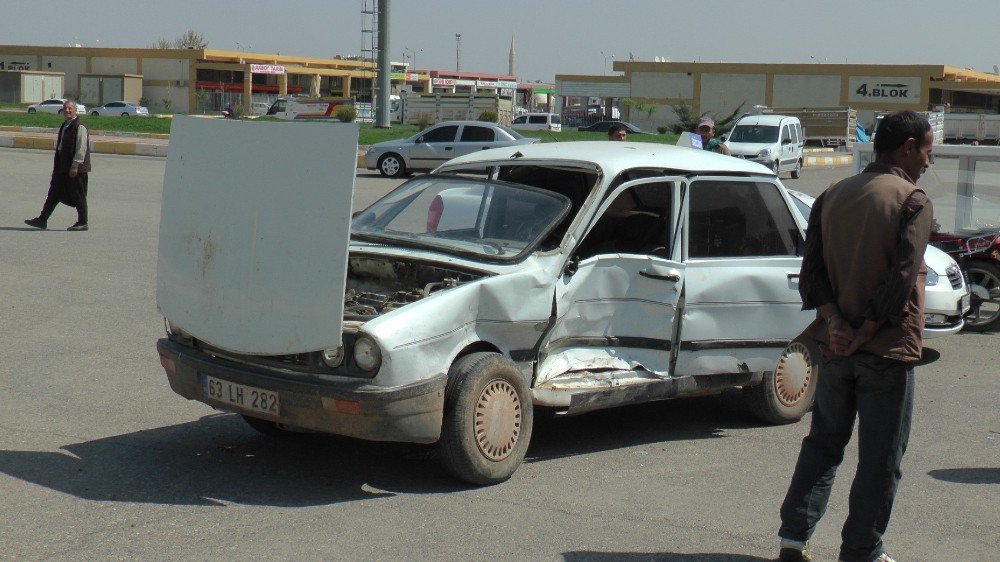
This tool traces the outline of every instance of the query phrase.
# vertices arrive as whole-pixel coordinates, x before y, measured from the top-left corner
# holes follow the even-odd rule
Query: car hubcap
[[[779,361],[775,371],[774,381],[777,399],[785,406],[795,406],[806,393],[813,378],[813,369],[809,349],[800,342],[794,342],[786,348]]]
[[[521,426],[521,405],[515,389],[508,381],[497,379],[487,384],[477,401],[474,414],[474,431],[477,444],[482,454],[489,460],[500,461],[508,457],[512,452],[518,440]]]
[[[399,168],[399,162],[394,158],[390,157],[383,160],[382,168],[385,173],[389,175],[394,175],[398,172]]]

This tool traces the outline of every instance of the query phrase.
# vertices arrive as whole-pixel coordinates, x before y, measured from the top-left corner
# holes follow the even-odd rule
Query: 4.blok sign
[[[876,102],[910,104],[919,103],[921,98],[921,79],[917,77],[882,77],[852,76],[849,80],[849,102]]]

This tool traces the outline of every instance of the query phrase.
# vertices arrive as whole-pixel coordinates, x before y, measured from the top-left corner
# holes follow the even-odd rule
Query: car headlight
[[[362,370],[371,372],[379,368],[381,361],[381,352],[375,341],[369,337],[365,336],[361,336],[355,341],[353,354],[355,363]]]
[[[933,270],[932,268],[928,267],[927,270],[926,280],[925,282],[926,286],[932,286],[936,285],[939,281],[940,277],[938,273]]]
[[[757,156],[760,158],[766,158],[770,156],[770,150],[769,148],[765,148],[759,152]]]
[[[343,346],[338,346],[338,347],[326,349],[321,352],[321,357],[323,362],[327,367],[336,368],[342,364],[344,357],[344,350]]]

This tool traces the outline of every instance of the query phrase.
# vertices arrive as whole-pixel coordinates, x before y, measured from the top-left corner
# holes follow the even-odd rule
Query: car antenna
[[[552,139],[556,142],[560,142],[560,141],[551,131],[547,131],[547,132]]]

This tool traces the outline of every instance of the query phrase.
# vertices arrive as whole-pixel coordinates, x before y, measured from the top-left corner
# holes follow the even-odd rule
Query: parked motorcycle
[[[971,295],[971,309],[965,319],[965,329],[974,332],[984,332],[997,330],[1000,326],[1000,232],[995,228],[984,230],[955,233],[931,232],[930,243],[953,257],[964,272]]]

